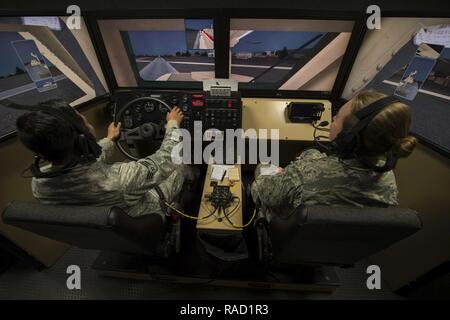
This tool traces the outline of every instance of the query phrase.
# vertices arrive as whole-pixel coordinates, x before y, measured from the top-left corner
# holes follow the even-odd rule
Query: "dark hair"
[[[42,156],[46,160],[53,162],[64,162],[73,155],[75,149],[76,137],[76,132],[67,121],[41,111],[29,112],[22,115],[16,120],[16,124],[20,141],[29,149],[35,153]]]
[[[414,137],[409,135],[411,120],[411,112],[409,107],[405,104],[401,102],[396,102],[389,105],[374,117],[365,129],[361,133],[361,145],[357,154],[363,157],[377,157],[385,154],[390,151],[398,158],[410,156],[418,141]],[[354,126],[357,120],[354,114],[368,105],[386,96],[385,94],[375,91],[363,91],[354,97],[352,104],[352,113],[344,120],[344,126]]]

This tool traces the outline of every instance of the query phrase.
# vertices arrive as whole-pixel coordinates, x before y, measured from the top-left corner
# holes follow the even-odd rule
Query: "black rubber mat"
[[[362,263],[353,268],[336,270],[343,284],[332,294],[285,291],[275,291],[251,289],[216,287],[205,285],[186,285],[140,280],[133,280],[99,277],[97,272],[90,267],[99,253],[98,251],[71,248],[55,265],[48,269],[41,271],[37,271],[21,264],[16,264],[0,276],[0,299],[231,299],[366,299],[403,299],[400,295],[390,292],[383,284],[381,290],[368,290],[366,286],[366,264]],[[66,285],[67,276],[66,271],[69,265],[78,265],[81,270],[81,290],[69,290]]]

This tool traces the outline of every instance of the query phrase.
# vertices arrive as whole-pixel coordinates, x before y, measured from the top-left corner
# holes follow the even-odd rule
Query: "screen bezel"
[[[231,19],[300,19],[323,20],[338,20],[353,21],[351,36],[331,92],[315,91],[293,90],[249,89],[240,85],[239,88],[243,97],[263,97],[272,98],[276,97],[299,98],[311,98],[332,100],[340,96],[352,67],[365,32],[365,15],[359,11],[349,12],[312,11],[277,9],[252,9],[210,9],[180,10],[176,9],[137,11],[133,10],[120,12],[104,11],[100,13],[88,13],[87,18],[98,52],[98,56],[103,62],[105,75],[112,91],[119,89],[147,88],[163,90],[168,89],[185,90],[202,89],[202,82],[174,81],[152,81],[149,85],[133,87],[122,86],[118,85],[103,41],[98,23],[99,20],[130,19],[212,19],[214,24],[215,49],[215,78],[229,78],[229,36]]]
[[[161,86],[161,89],[176,89],[180,86],[176,83],[180,82],[185,85],[189,89],[199,89],[198,84],[202,84],[202,81],[150,81],[144,80],[139,77],[139,70],[137,69],[137,65],[133,60],[134,52],[132,51],[132,47],[127,31],[121,31],[121,36],[130,64],[135,76],[137,84],[136,88],[142,87],[146,87],[157,88]],[[216,62],[215,57],[214,59],[214,65]],[[211,19],[213,22],[214,24],[214,19]]]
[[[175,90],[202,90],[202,81],[146,81],[137,79],[138,85],[135,87],[123,86],[119,86],[115,77],[111,62],[108,55],[101,33],[98,21],[103,20],[141,19],[209,19],[213,21],[213,26],[216,38],[216,29],[218,18],[217,10],[179,10],[137,11],[130,10],[119,14],[115,12],[102,12],[102,14],[88,14],[88,20],[98,51],[98,55],[104,60],[102,64],[105,68],[104,72],[113,91],[119,89],[152,88],[150,89],[166,90],[170,89]],[[214,60],[215,66],[215,78],[221,73],[216,64],[222,58],[217,56],[217,43],[215,40],[215,56]],[[130,46],[124,42],[127,55],[130,60]],[[136,76],[135,64],[131,63],[133,70]],[[122,36],[122,41],[124,40]]]
[[[329,14],[325,16],[319,13],[299,14],[292,13],[288,14],[285,13],[279,14],[272,13],[271,15],[259,14],[245,15],[243,12],[229,17],[231,22],[232,19],[262,19],[282,19],[305,20],[329,20],[348,21],[353,22],[350,39],[337,74],[336,79],[330,91],[293,90],[265,89],[264,86],[270,86],[271,84],[262,83],[253,85],[256,87],[251,89],[252,85],[247,83],[240,83],[239,87],[241,91],[253,96],[263,96],[257,92],[264,92],[264,96],[275,97],[312,98],[331,99],[337,91],[337,84],[347,71],[349,75],[348,66],[345,65],[347,61],[351,61],[352,66],[354,59],[350,59],[351,53],[357,51],[362,41],[357,41],[356,36],[359,36],[358,29],[361,33],[361,24],[358,15],[352,15],[346,16],[341,14],[337,15]],[[255,88],[258,86],[262,88]]]

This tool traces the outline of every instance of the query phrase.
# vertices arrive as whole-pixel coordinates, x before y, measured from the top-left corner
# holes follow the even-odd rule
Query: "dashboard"
[[[129,129],[136,128],[150,122],[161,125],[165,122],[167,112],[174,106],[180,107],[183,111],[184,117],[181,127],[193,133],[195,120],[201,122],[203,132],[209,129],[217,129],[222,131],[228,129],[237,129],[242,127],[242,101],[239,93],[232,93],[229,97],[217,96],[211,96],[209,92],[199,91],[193,91],[133,89],[119,90],[115,92],[114,100],[116,104],[116,121],[121,121],[124,128]]]

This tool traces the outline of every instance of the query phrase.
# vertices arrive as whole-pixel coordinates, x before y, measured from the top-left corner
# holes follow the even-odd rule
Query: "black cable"
[[[232,221],[230,220],[229,215],[230,214],[226,214],[226,212],[224,208],[223,209],[224,215],[227,220],[230,224],[230,225],[234,227],[234,225]]]
[[[329,151],[329,148],[324,145],[320,142],[319,141],[320,138],[329,139],[329,137],[323,136],[318,136],[316,135],[318,130],[321,131],[330,132],[330,130],[329,129],[321,128],[319,127],[326,126],[330,123],[327,121],[321,121],[317,126],[313,123],[310,123],[313,128],[314,128],[313,135],[313,139],[315,143],[322,147],[326,150]]]
[[[201,219],[204,220],[214,215],[217,210],[217,208],[214,208],[214,211],[211,212],[208,208],[206,208],[209,214],[209,215],[206,216]]]
[[[317,125],[315,125],[315,122],[318,122],[316,121],[310,123],[312,127],[316,130],[330,132],[330,129],[324,128],[319,128],[321,127],[326,126],[330,123],[327,121],[323,121],[321,122]]]
[[[234,214],[240,206],[240,202],[241,202],[239,197],[235,197],[234,199],[238,199],[239,201],[236,206],[231,212],[227,213],[226,212],[225,208],[223,208],[224,215],[227,220],[230,224],[231,226],[235,227],[235,225],[230,219]]]
[[[211,211],[206,204],[202,202],[201,205],[202,206],[203,206],[208,213],[208,215],[197,220],[203,221],[201,220],[205,220],[209,218],[215,214],[217,210],[217,208],[215,207],[213,207],[214,209],[215,210]],[[217,221],[217,216],[216,219]]]
[[[239,200],[236,206],[232,211],[227,214],[226,213],[225,209],[224,211],[224,215],[227,215],[228,217],[232,217],[239,207],[240,206],[240,202],[241,202],[239,197],[235,197],[233,198]]]
[[[315,127],[313,134],[313,140],[317,145],[323,149],[328,152],[331,152],[331,150],[330,148],[319,141],[320,138],[328,138],[330,137],[322,136],[317,136],[317,130]]]

